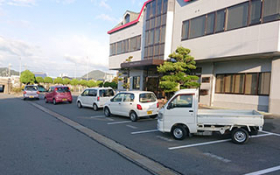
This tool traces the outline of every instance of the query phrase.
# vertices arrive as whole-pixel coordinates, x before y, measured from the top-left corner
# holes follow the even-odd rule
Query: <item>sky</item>
[[[20,61],[22,64],[22,71],[26,69],[36,72],[43,72],[54,77],[64,74],[74,77],[76,68],[76,75],[81,76],[92,70],[99,70],[114,73],[108,69],[109,46],[109,35],[106,33],[120,22],[126,10],[139,12],[145,0],[0,0],[0,67],[8,67],[10,65],[13,70],[20,71]]]

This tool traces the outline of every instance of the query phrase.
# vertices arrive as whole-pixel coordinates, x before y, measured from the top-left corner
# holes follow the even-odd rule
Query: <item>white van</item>
[[[77,105],[79,108],[86,107],[92,107],[96,112],[99,108],[103,108],[105,103],[111,99],[114,95],[114,92],[112,88],[87,88],[89,89],[85,89],[82,94],[78,96],[77,101]]]

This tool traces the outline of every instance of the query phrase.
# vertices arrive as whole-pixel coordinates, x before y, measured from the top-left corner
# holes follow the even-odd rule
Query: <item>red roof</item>
[[[146,4],[154,0],[149,0],[144,3],[142,8],[137,19],[128,23],[125,24],[121,26],[115,28],[107,32],[109,34],[111,34],[117,31],[127,27],[135,24],[138,23],[143,11],[144,11],[144,6],[145,8]],[[183,0],[186,2],[192,1],[190,0]]]

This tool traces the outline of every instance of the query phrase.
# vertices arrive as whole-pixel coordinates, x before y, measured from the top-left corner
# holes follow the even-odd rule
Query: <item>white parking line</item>
[[[173,150],[178,149],[187,148],[199,146],[208,145],[213,144],[227,142],[232,140],[230,139],[223,139],[225,140],[220,140],[207,142],[194,144],[180,146],[167,148],[170,150]],[[249,137],[251,138],[255,138],[269,136],[274,135],[270,133],[269,134],[265,134],[253,136]]]
[[[140,131],[130,133],[133,135],[136,134],[148,133],[153,132],[158,132],[158,130],[156,129],[152,130],[150,130]]]
[[[114,122],[106,123],[109,125],[120,124],[127,123],[131,123],[131,121],[122,121],[118,122]]]
[[[156,137],[165,141],[171,142],[175,140],[170,139],[160,136],[156,136]]]
[[[274,167],[262,170],[250,173],[244,175],[261,175],[269,173],[280,170],[280,166],[275,166],[277,167]]]
[[[270,132],[266,131],[260,131],[267,134],[272,134],[276,136],[279,136],[280,138],[280,134]]]
[[[137,129],[137,127],[130,125],[125,125],[128,127],[133,129]]]
[[[214,155],[216,154],[208,153],[202,153],[205,155],[210,157],[221,161],[227,163],[231,162],[231,160],[224,158],[220,156]]]

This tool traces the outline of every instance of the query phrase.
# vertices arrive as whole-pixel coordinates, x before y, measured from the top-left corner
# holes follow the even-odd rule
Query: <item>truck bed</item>
[[[254,110],[216,110],[200,109],[198,110],[197,119],[197,124],[200,125],[226,125],[230,126],[235,125],[258,126],[262,126],[264,123],[264,117],[258,112]]]

